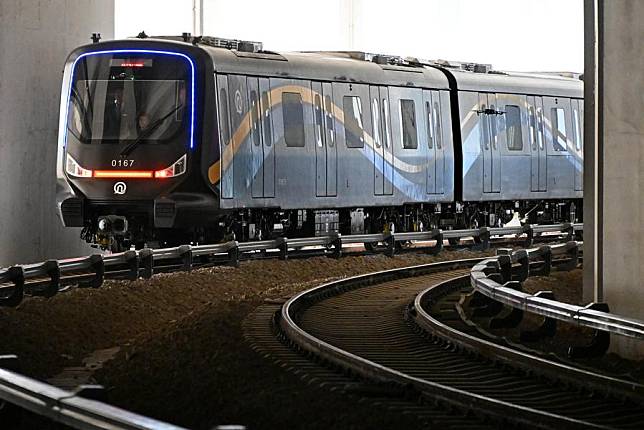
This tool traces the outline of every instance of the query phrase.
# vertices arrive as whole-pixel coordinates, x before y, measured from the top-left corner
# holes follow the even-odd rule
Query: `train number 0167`
[[[111,161],[111,166],[114,167],[133,167],[135,160],[129,159],[114,159],[112,160]]]

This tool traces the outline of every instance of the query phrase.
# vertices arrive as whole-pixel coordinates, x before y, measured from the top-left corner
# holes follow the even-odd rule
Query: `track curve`
[[[280,325],[287,336],[301,348],[333,364],[360,376],[400,386],[413,387],[419,396],[492,418],[498,422],[538,428],[640,428],[644,422],[644,413],[640,405],[602,396],[587,396],[576,387],[569,387],[507,367],[499,366],[476,355],[461,353],[454,344],[435,339],[429,340],[419,335],[418,326],[404,319],[405,310],[419,292],[458,277],[466,278],[473,260],[448,263],[440,263],[367,275],[321,286],[292,298],[282,309]],[[459,287],[451,296],[443,297],[435,309],[443,321],[460,318],[454,307],[462,292]],[[462,291],[470,288],[465,280]]]

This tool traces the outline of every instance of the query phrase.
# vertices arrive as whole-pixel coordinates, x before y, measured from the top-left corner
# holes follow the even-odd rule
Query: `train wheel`
[[[375,249],[378,244],[377,242],[367,242],[363,243],[365,249],[369,252],[374,252]]]

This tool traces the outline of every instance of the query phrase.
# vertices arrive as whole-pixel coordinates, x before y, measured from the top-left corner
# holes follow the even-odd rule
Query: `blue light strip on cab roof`
[[[72,64],[70,80],[70,87],[67,99],[65,118],[65,136],[64,145],[66,149],[67,143],[69,104],[71,96],[73,82],[76,65],[81,58],[94,55],[119,54],[127,54],[131,53],[138,54],[155,54],[176,56],[181,57],[187,60],[191,67],[191,121],[190,144],[190,149],[194,149],[195,103],[195,65],[191,58],[183,53],[168,51],[137,49],[121,49],[119,50],[109,50],[88,52],[80,55]]]

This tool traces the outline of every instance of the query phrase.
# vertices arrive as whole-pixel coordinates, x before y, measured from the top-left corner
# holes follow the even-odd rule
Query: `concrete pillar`
[[[86,254],[88,249],[79,238],[79,230],[63,229],[55,213],[55,172],[58,119],[62,71],[66,57],[73,48],[90,42],[91,32],[100,32],[106,40],[114,37],[114,0],[0,0],[0,266],[52,258]]]
[[[584,205],[585,298],[608,302],[612,312],[625,316],[644,319],[644,216],[644,98],[641,93],[644,86],[644,57],[641,53],[644,48],[644,2],[628,0],[586,0],[586,35],[587,39],[585,80],[587,88],[586,99],[585,182]],[[644,344],[613,335],[611,350],[628,357],[644,359]]]

